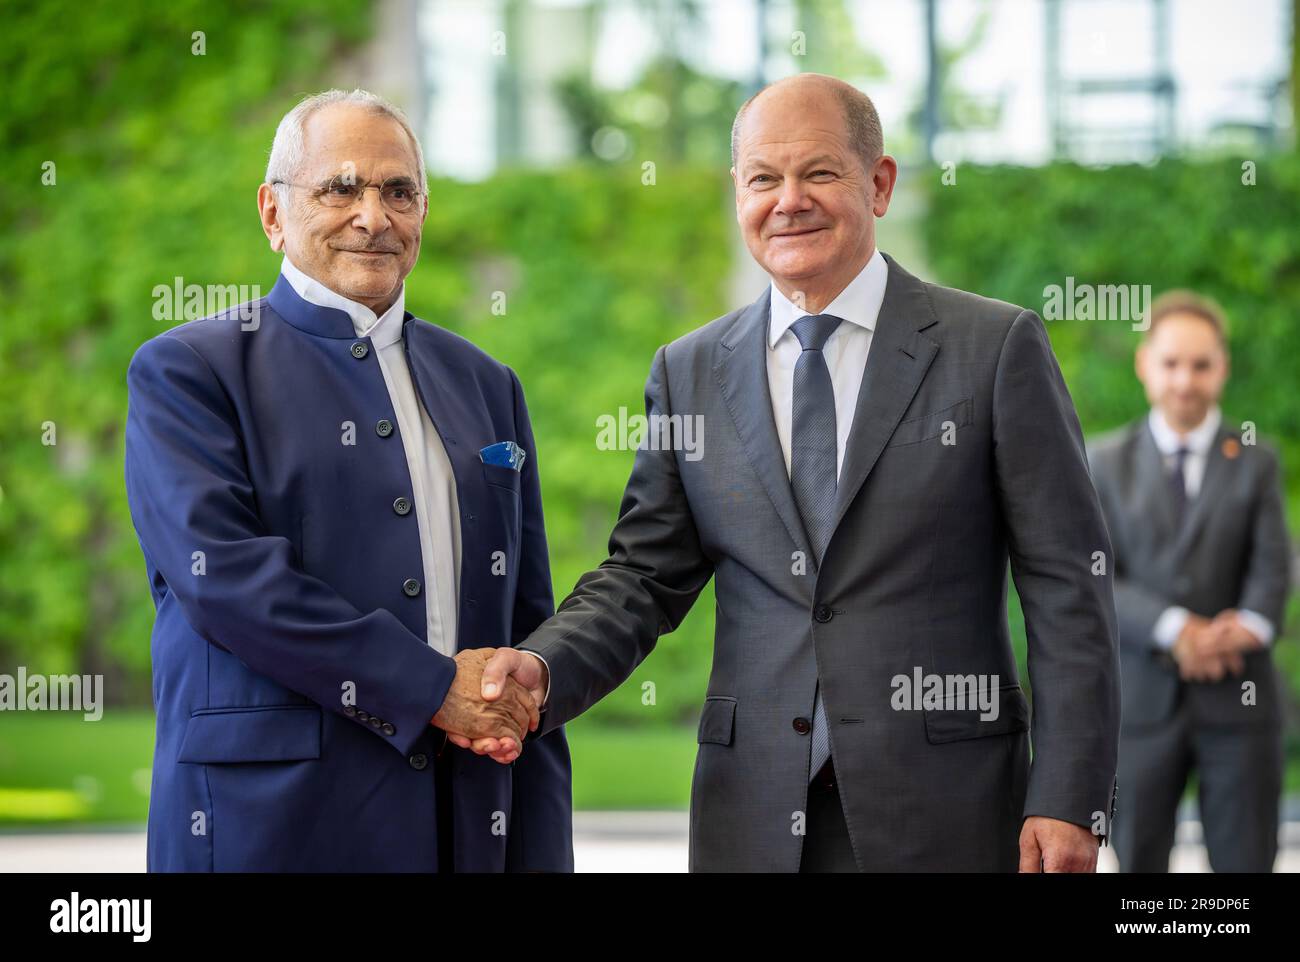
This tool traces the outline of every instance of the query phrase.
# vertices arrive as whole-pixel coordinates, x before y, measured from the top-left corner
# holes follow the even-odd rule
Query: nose
[[[792,215],[811,209],[811,204],[810,196],[805,187],[803,179],[797,176],[788,176],[783,179],[776,205],[774,212],[783,215]]]
[[[353,219],[353,225],[373,236],[381,234],[387,230],[391,223],[387,210],[383,203],[378,189],[367,189],[363,190],[354,208]]]
[[[1174,374],[1172,380],[1173,386],[1179,393],[1186,394],[1191,392],[1196,385],[1197,381],[1196,374],[1190,365],[1179,365]]]

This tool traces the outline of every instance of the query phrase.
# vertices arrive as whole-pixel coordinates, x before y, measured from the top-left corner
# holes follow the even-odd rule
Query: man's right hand
[[[526,687],[536,704],[541,705],[546,699],[549,686],[549,672],[543,659],[533,653],[510,647],[496,649],[481,676],[483,700],[494,702],[502,697],[503,690],[508,691],[510,685],[521,684]],[[486,755],[503,764],[513,761],[519,754],[508,743],[492,737],[475,739],[449,733],[449,738],[453,743],[482,755]]]
[[[500,695],[489,702],[482,697],[482,674],[495,649],[487,648],[460,651],[455,656],[457,671],[443,704],[431,720],[433,725],[446,731],[451,739],[459,745],[464,740],[493,739],[499,748],[499,761],[522,751],[524,733],[537,729],[539,718],[537,704],[528,689],[512,678],[507,678]]]

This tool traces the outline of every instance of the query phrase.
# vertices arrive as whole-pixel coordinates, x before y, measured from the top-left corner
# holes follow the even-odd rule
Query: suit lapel
[[[1225,440],[1236,437],[1235,433],[1221,425],[1206,456],[1206,464],[1200,487],[1196,496],[1190,500],[1186,519],[1177,541],[1176,555],[1181,556],[1189,550],[1199,529],[1206,521],[1209,515],[1221,501],[1223,492],[1231,475],[1231,465],[1222,450]]]
[[[467,399],[480,397],[467,370],[446,362],[445,354],[437,350],[432,338],[432,326],[408,313],[404,322],[403,342],[408,369],[419,406],[423,408],[442,443],[455,479],[458,513],[463,514],[466,507],[466,493],[475,480],[466,473],[474,467],[470,459],[475,453],[475,429],[486,416],[483,410],[468,403]]]
[[[813,555],[792,492],[783,454],[776,431],[766,365],[766,342],[770,313],[770,286],[757,300],[743,311],[721,340],[716,350],[719,356],[714,368],[726,406],[735,424],[747,457],[794,543],[810,559]]]
[[[920,332],[937,322],[922,282],[904,270],[889,255],[885,255],[889,270],[885,294],[872,338],[839,480],[834,528],[838,526],[878,459],[916,393],[939,348],[939,344]]]
[[[939,349],[938,343],[919,332],[937,323],[923,284],[885,254],[889,270],[885,294],[873,336],[838,484],[835,528],[839,524],[907,409]],[[774,422],[766,362],[766,342],[770,313],[770,287],[739,316],[718,345],[719,359],[714,368],[727,407],[739,433],[746,454],[795,545],[816,562],[794,499]]]
[[[442,355],[425,342],[425,336],[431,332],[425,329],[422,322],[409,314],[404,323],[403,335],[405,355],[417,397],[445,444],[453,443],[455,439],[447,436],[445,429],[452,424],[465,423],[462,419],[464,412],[461,401],[470,385],[462,383],[462,372],[455,367],[445,364]],[[454,465],[455,459],[449,446],[448,454]]]

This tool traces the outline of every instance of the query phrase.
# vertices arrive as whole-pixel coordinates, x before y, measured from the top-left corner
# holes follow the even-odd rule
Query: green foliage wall
[[[1295,397],[1300,361],[1300,157],[1257,158],[1254,186],[1244,185],[1241,160],[1200,162],[1165,160],[1156,165],[1089,169],[1060,164],[1037,168],[959,168],[955,186],[942,186],[937,176],[928,181],[929,212],[922,222],[928,258],[940,282],[1043,311],[1045,287],[1074,278],[1076,284],[1151,284],[1154,295],[1173,287],[1190,287],[1217,298],[1229,314],[1232,373],[1222,404],[1227,417],[1255,421],[1260,435],[1282,448],[1294,520],[1300,492],[1300,401]],[[1049,333],[1087,434],[1128,421],[1147,408],[1143,392],[1133,373],[1132,358],[1139,336],[1128,321],[1060,320],[1048,322]]]
[[[6,189],[0,193],[0,517],[0,665],[27,664],[33,671],[102,671],[113,699],[148,700],[148,635],[153,613],[123,491],[121,437],[125,408],[125,367],[136,346],[163,327],[152,318],[152,289],[180,275],[189,283],[264,283],[273,278],[274,265],[257,222],[254,195],[278,117],[306,91],[323,86],[326,67],[365,32],[371,5],[365,0],[315,0],[299,4],[177,2],[162,4],[46,3],[7,8],[0,48],[0,74],[8,85],[0,123],[0,164]],[[48,421],[54,424],[54,445],[42,444]],[[202,31],[203,55],[196,55],[195,31]]]

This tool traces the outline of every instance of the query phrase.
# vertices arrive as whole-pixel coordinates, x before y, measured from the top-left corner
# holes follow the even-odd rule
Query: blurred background
[[[850,80],[873,97],[902,177],[878,243],[920,277],[1040,309],[1052,283],[1189,285],[1220,300],[1230,316],[1233,375],[1222,404],[1229,424],[1251,419],[1282,454],[1292,541],[1300,523],[1300,166],[1295,134],[1298,0],[626,0],[340,0],[3,4],[0,48],[0,166],[0,672],[103,674],[105,706],[98,722],[67,712],[0,712],[0,868],[142,867],[153,733],[149,637],[154,612],[122,485],[126,365],[137,346],[174,322],[153,319],[157,285],[273,285],[279,266],[257,224],[255,197],[277,120],[304,95],[331,87],[368,87],[405,107],[421,135],[433,183],[421,259],[407,282],[408,310],[465,335],[520,373],[536,430],[557,603],[604,552],[634,452],[597,449],[597,417],[642,409],[644,381],[656,347],[756,297],[766,283],[738,238],[728,171],[730,126],[737,106],[763,83],[806,70]],[[685,814],[712,645],[712,590],[619,691],[570,725],[581,867],[685,869]],[[1148,408],[1131,366],[1138,335],[1125,324],[1058,320],[1047,325],[1086,433],[1092,435],[1142,415]],[[1288,689],[1283,870],[1300,868],[1300,671],[1293,590],[1287,634],[1275,646]],[[1198,842],[1193,782],[1184,806],[1174,870],[1206,868]],[[1024,677],[1024,630],[1014,596],[1011,622]]]

